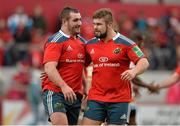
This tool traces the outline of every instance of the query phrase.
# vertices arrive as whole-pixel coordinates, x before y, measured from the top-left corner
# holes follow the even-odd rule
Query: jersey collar
[[[112,41],[113,39],[113,41],[117,39],[120,35],[121,34],[117,32],[117,34],[111,39],[107,41]],[[103,40],[102,40],[98,38],[99,42],[101,40],[103,43]]]
[[[117,39],[120,35],[120,33],[117,33],[112,39],[113,41]]]
[[[60,33],[64,36],[68,38],[70,38],[70,35],[65,34],[62,30],[59,30]]]

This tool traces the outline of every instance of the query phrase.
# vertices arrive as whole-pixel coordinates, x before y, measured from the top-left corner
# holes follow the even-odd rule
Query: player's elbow
[[[144,71],[147,70],[149,66],[149,62],[148,62],[147,58],[143,58],[141,59],[137,62],[137,66],[142,67],[140,68]]]
[[[44,65],[44,70],[46,74],[50,71],[50,66],[48,65]]]
[[[147,70],[150,64],[149,63],[147,59],[145,58],[141,59],[143,60],[143,65],[145,70]]]

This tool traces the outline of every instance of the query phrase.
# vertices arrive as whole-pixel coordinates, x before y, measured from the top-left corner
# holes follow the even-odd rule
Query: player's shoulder
[[[91,39],[86,43],[89,44],[95,44],[99,42],[101,40],[95,37]]]
[[[48,43],[61,43],[67,41],[69,38],[69,36],[68,36],[61,31],[59,31],[49,37],[47,40]]]
[[[114,42],[118,44],[122,44],[128,46],[134,45],[135,43],[135,42],[123,35],[119,33],[117,33],[117,35],[113,38]]]

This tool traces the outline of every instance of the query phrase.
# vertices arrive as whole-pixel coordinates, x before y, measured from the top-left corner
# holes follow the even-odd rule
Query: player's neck
[[[115,37],[117,33],[112,29],[109,29],[107,32],[107,36],[105,38],[101,39],[106,43],[114,37]]]
[[[68,35],[72,37],[77,37],[71,33],[66,27],[62,26],[61,29],[61,31],[67,35]]]

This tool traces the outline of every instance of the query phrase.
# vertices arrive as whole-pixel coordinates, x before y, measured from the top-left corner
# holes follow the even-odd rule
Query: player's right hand
[[[71,88],[66,84],[62,85],[61,86],[62,93],[64,94],[65,101],[66,100],[72,103],[73,102],[77,99],[76,95],[72,89],[73,88]]]

